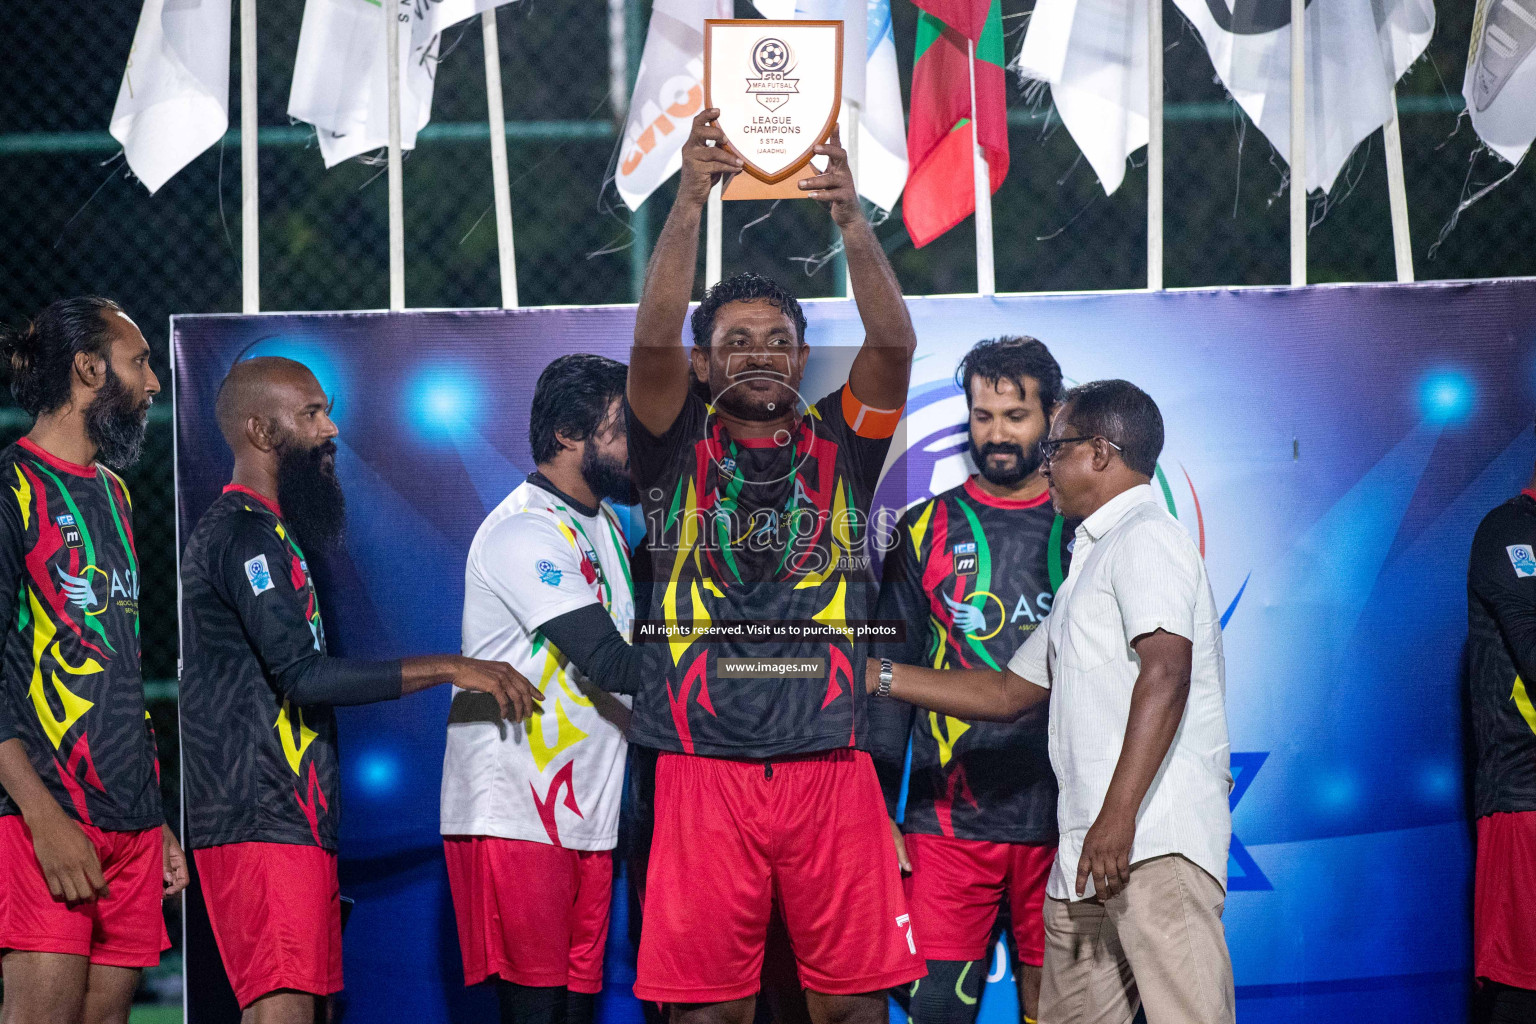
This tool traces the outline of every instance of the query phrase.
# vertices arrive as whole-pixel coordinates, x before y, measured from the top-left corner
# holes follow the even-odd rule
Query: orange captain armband
[[[866,405],[854,396],[849,385],[845,384],[842,391],[841,406],[844,419],[857,435],[869,439],[885,439],[893,436],[900,422],[904,409],[904,404],[893,409],[879,409]]]

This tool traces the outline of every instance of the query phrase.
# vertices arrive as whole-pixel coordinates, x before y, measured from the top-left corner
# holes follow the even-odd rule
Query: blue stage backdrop
[[[1470,846],[1460,679],[1466,550],[1480,516],[1520,488],[1536,454],[1530,430],[1536,399],[1536,280],[1460,284],[912,300],[919,343],[902,452],[894,452],[878,500],[899,507],[956,483],[964,474],[964,402],[951,381],[957,359],[977,338],[1030,333],[1049,344],[1072,381],[1129,377],[1155,396],[1167,421],[1167,442],[1155,485],[1205,554],[1226,630],[1235,830],[1226,918],[1243,1021],[1462,1020],[1469,975]],[[217,384],[236,359],[274,353],[305,361],[334,398],[350,517],[346,551],[318,566],[328,630],[339,653],[373,658],[458,649],[464,556],[477,524],[531,468],[526,434],[533,381],[552,357],[581,350],[627,359],[634,307],[502,311],[178,317],[174,322],[179,518],[183,538],[226,481],[231,462],[212,418]],[[493,1020],[489,993],[464,991],[438,831],[438,796],[448,694],[440,689],[387,705],[343,710],[342,890],[357,901],[346,934],[344,1014],[349,1021]],[[851,302],[809,302],[812,398],[832,387],[862,333]],[[617,881],[603,1024],[637,1021],[630,928],[622,878]],[[215,1021],[218,964],[205,931],[188,942],[193,1024]],[[989,1024],[1017,1020],[1005,960],[995,960],[982,1013]]]

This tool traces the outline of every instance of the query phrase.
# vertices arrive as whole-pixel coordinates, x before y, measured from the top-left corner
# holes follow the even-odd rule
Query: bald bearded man
[[[234,454],[234,478],[196,526],[181,562],[183,594],[182,752],[188,847],[193,850],[209,917],[227,973],[247,1024],[308,1024],[323,1017],[321,1000],[342,988],[339,893],[336,864],[339,778],[334,707],[383,701],[441,683],[492,694],[510,722],[531,715],[543,696],[506,663],[443,655],[380,662],[330,657],[306,553],[336,546],[344,525],[345,503],[335,470],[337,428],[329,417],[330,401],[310,371],[299,362],[269,357],[238,362],[221,386],[216,409],[222,434]]]

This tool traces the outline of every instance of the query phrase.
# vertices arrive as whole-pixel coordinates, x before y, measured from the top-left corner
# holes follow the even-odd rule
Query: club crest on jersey
[[[730,457],[724,457],[719,462],[719,472],[722,479],[728,481],[734,478],[737,467],[737,463],[735,459]]]
[[[260,554],[243,564],[246,576],[254,594],[259,595],[274,588],[273,579],[264,554]]]
[[[1531,545],[1507,545],[1506,550],[1517,577],[1529,577],[1536,576],[1536,554]]]
[[[952,547],[953,571],[956,576],[968,576],[976,574],[978,562],[977,553],[977,546],[973,541],[956,544]]]
[[[539,579],[544,583],[552,587],[559,587],[562,577],[562,571],[552,562],[548,560],[539,560],[535,566]]]
[[[81,548],[83,544],[83,537],[73,514],[66,513],[56,517],[56,523],[61,532],[64,544],[68,548]]]

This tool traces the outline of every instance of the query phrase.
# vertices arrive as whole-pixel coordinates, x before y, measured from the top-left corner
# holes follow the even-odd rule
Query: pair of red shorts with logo
[[[688,1003],[728,1001],[758,992],[770,915],[777,902],[795,955],[801,986],[831,995],[867,994],[914,981],[926,972],[912,929],[878,779],[868,753],[846,749],[770,762],[729,760],[673,753],[661,753],[656,768],[655,829],[649,864],[635,994],[642,1000]]]
[[[127,832],[106,831],[89,824],[79,825],[97,853],[110,894],[92,901],[71,904],[51,894],[34,850],[31,833],[19,815],[0,816],[0,950],[86,955],[92,964],[128,968],[142,968],[158,964],[161,952],[170,946],[162,912],[163,872],[162,829],[156,828]]]
[[[1058,850],[1056,845],[989,842],[915,833],[904,836],[913,871],[907,880],[907,893],[919,946],[926,959],[969,962],[986,958],[1000,903],[1007,901],[1018,958],[1022,963],[1036,967],[1043,965],[1044,941],[1043,903],[1047,881]]]
[[[343,988],[340,896],[335,854],[317,846],[246,841],[196,850],[194,856],[209,919],[231,986],[242,1010],[264,995],[288,989],[325,997]]]

